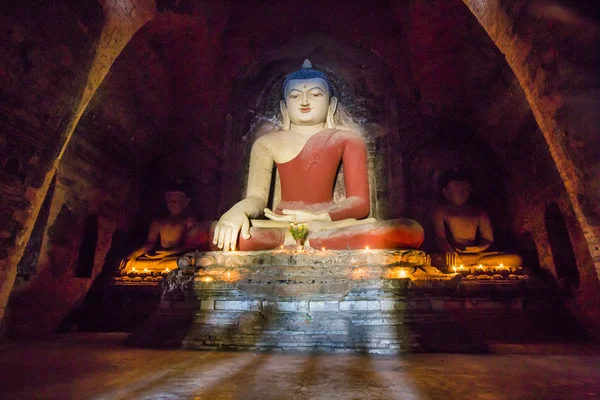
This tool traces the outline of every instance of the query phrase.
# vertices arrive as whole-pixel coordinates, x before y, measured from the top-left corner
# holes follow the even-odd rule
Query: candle
[[[457,272],[457,268],[458,267],[454,266],[452,267],[454,272]]]
[[[399,272],[399,276],[401,277],[405,277],[406,275],[406,271],[402,270],[400,271]]]
[[[478,268],[481,269],[483,269],[483,265],[481,264],[479,264]]]

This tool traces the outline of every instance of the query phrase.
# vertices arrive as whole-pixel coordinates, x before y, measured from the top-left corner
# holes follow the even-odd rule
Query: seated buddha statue
[[[260,137],[253,144],[250,157],[247,196],[224,213],[214,228],[213,244],[222,250],[267,250],[295,244],[287,228],[290,223],[307,223],[309,231],[305,246],[320,249],[377,249],[416,248],[421,245],[424,235],[421,225],[412,219],[400,219],[381,221],[368,217],[370,213],[370,194],[366,146],[363,137],[355,132],[336,128],[333,118],[338,105],[337,98],[333,96],[333,86],[328,76],[321,71],[312,68],[310,61],[306,60],[302,68],[286,76],[283,85],[283,99],[280,104],[284,128]],[[274,165],[280,174],[281,200],[273,209],[267,208]],[[339,165],[343,164],[346,198],[338,203],[333,200],[334,186]],[[257,219],[263,215],[268,219]]]
[[[121,262],[120,269],[128,273],[133,271],[140,272],[160,272],[177,268],[177,258],[186,248],[186,234],[194,224],[194,220],[188,215],[187,210],[190,200],[182,185],[171,185],[165,193],[165,201],[168,211],[167,215],[155,218],[151,222],[146,243],[141,247],[137,249]]]
[[[456,170],[447,172],[441,176],[440,183],[446,202],[438,206],[432,214],[432,221],[437,245],[442,254],[432,254],[432,262],[433,266],[449,268],[462,265],[466,267],[474,266],[493,267],[503,266],[516,268],[522,265],[522,258],[515,254],[487,251],[494,242],[494,238],[492,226],[488,213],[480,207],[468,202],[472,188],[470,175],[465,171]]]

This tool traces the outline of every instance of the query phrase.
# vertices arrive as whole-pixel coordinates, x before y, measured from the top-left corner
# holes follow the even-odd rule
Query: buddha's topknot
[[[288,74],[285,78],[283,82],[283,95],[285,99],[285,88],[288,83],[292,80],[302,80],[313,79],[318,78],[324,80],[327,84],[329,91],[330,98],[333,96],[333,85],[331,81],[327,75],[323,72],[312,68],[312,64],[307,58],[303,64],[302,68]]]

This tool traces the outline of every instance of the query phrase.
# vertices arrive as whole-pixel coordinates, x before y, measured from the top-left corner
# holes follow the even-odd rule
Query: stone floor
[[[120,345],[125,336],[119,334],[65,334],[34,341],[14,341],[0,343],[0,398],[5,399],[252,399],[325,399],[329,400],[366,399],[495,399],[600,399],[600,347],[586,345],[563,345],[493,346],[493,354],[413,354],[394,356],[265,353],[242,352],[206,352],[175,350],[134,349]]]

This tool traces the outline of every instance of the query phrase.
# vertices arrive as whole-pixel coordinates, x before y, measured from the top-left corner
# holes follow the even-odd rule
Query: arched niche
[[[493,223],[495,240],[500,247],[506,236],[506,231],[510,225],[510,217],[507,210],[507,194],[504,182],[504,177],[502,163],[495,155],[486,142],[468,132],[464,127],[452,126],[447,126],[426,140],[412,153],[407,158],[406,168],[408,172],[407,183],[407,196],[408,214],[420,222],[425,229],[426,237],[424,248],[430,251],[436,248],[432,235],[433,230],[430,222],[432,210],[444,200],[442,189],[439,185],[440,175],[446,171],[455,168],[467,169],[472,175],[473,179],[472,185],[474,187],[469,201],[487,210]]]
[[[580,280],[580,276],[574,251],[570,238],[565,218],[559,206],[554,201],[547,205],[544,215],[544,221],[557,278],[564,289],[573,290],[579,287]]]
[[[97,215],[88,215],[85,220],[83,232],[83,237],[80,245],[75,272],[75,276],[81,278],[90,278],[92,275],[98,240],[98,219]]]
[[[251,147],[256,138],[279,128],[279,102],[281,98],[282,84],[285,75],[301,67],[305,58],[310,59],[314,67],[327,73],[333,81],[340,104],[336,122],[363,134],[367,143],[370,173],[372,216],[386,218],[390,212],[387,201],[390,184],[389,136],[397,133],[397,92],[387,66],[377,55],[368,50],[330,36],[320,35],[309,35],[295,38],[280,46],[266,52],[252,64],[248,65],[236,80],[225,143],[228,165],[222,168],[228,176],[222,182],[220,209],[224,211],[244,196],[248,171],[248,164]],[[401,160],[401,155],[396,153],[394,157]]]

